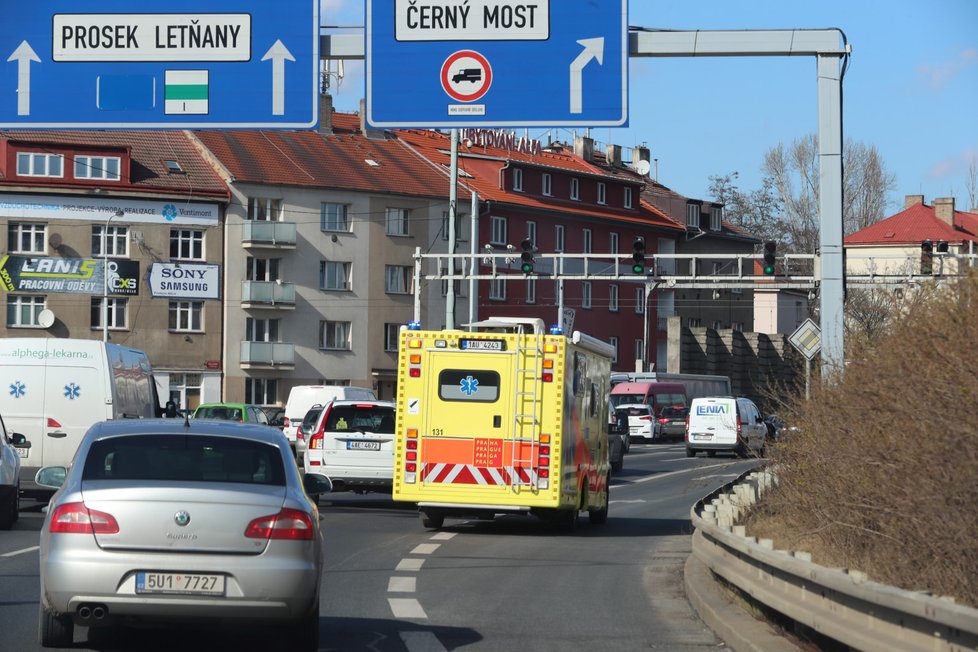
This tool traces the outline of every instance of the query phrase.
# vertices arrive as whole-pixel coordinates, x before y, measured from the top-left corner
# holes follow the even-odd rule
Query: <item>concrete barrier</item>
[[[748,472],[696,503],[690,511],[695,530],[692,542],[693,556],[714,574],[734,586],[751,599],[828,638],[857,650],[958,652],[978,650],[978,609],[956,604],[953,599],[900,589],[872,581],[861,571],[825,567],[812,563],[810,553],[776,550],[771,540],[751,538],[737,522],[776,480],[771,470]],[[738,646],[735,641],[726,641],[735,649],[757,649],[754,645]]]

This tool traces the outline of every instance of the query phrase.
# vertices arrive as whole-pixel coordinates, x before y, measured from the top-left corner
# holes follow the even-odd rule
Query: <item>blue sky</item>
[[[820,0],[816,2],[758,0],[628,0],[630,26],[683,30],[835,28],[843,30],[853,51],[843,85],[844,137],[878,148],[888,172],[896,176],[896,187],[888,198],[890,214],[902,209],[904,194],[923,194],[928,204],[936,197],[955,196],[958,209],[968,208],[969,165],[978,158],[978,0],[935,0],[929,3],[905,0]],[[595,128],[591,134],[599,143],[617,143],[628,152],[639,143],[650,147],[662,183],[687,196],[708,198],[709,177],[737,171],[741,191],[758,189],[765,151],[817,131],[816,79],[814,58],[736,58],[632,58],[629,63],[629,126],[625,128]],[[333,80],[332,91],[338,111],[356,111],[364,91],[362,62],[346,63],[343,81]],[[321,0],[321,25],[363,26],[364,0]],[[546,140],[546,130],[530,130],[530,136]]]

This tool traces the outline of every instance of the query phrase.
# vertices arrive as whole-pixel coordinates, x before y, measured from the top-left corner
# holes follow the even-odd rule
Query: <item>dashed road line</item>
[[[692,468],[657,474],[640,478],[634,480],[626,479],[618,479],[615,484],[636,484],[668,477],[680,474],[689,473],[714,468],[727,466],[731,463],[719,464],[704,466],[700,466]]]
[[[389,579],[388,592],[407,593],[413,593],[416,589],[416,577],[404,577],[394,576]]]
[[[395,618],[414,619],[427,619],[427,614],[416,599],[410,598],[388,598],[389,605]]]
[[[409,652],[446,652],[446,649],[432,632],[418,631],[412,631],[410,632],[401,632],[400,635],[402,641]]]
[[[0,557],[11,557],[39,550],[39,546],[33,546],[28,548],[17,550],[6,553],[0,554]]]
[[[403,558],[397,565],[395,569],[396,571],[405,572],[416,571],[420,570],[425,560],[416,558]]]
[[[414,554],[423,555],[431,554],[439,548],[441,544],[420,544],[412,550],[410,554]]]

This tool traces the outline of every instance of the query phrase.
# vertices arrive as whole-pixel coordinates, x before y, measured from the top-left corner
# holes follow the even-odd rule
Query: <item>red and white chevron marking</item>
[[[536,469],[524,467],[514,467],[490,468],[464,464],[434,463],[424,463],[421,470],[421,481],[429,483],[490,485],[507,486],[517,482],[524,484],[537,482],[537,474]]]

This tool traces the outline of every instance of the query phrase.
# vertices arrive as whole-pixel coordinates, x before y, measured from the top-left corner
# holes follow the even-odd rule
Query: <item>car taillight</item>
[[[657,420],[661,424],[668,424],[670,420],[668,418],[661,417]]]
[[[314,528],[312,517],[307,513],[299,510],[284,508],[279,513],[256,518],[249,523],[245,531],[245,536],[249,538],[268,539],[301,540],[312,540],[314,536]]]
[[[83,502],[62,504],[56,508],[51,517],[49,532],[55,533],[108,534],[114,534],[119,532],[119,527],[115,518],[110,514],[96,510],[88,509]]]
[[[645,421],[651,421],[652,419],[652,417],[648,415],[644,416],[638,417],[638,420]]]

